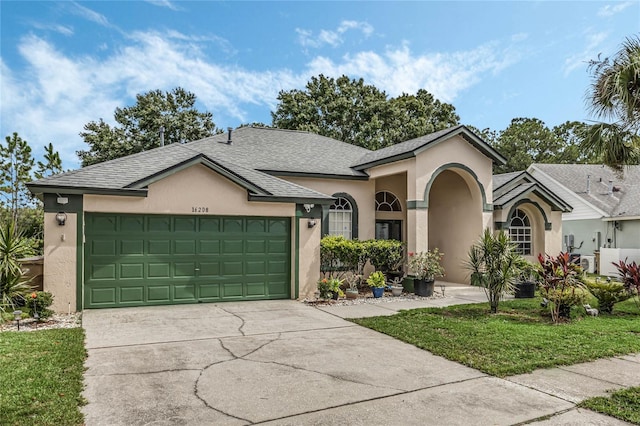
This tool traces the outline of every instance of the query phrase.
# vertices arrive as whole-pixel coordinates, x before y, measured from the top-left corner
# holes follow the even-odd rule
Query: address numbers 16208
[[[192,207],[192,212],[195,213],[208,213],[209,209],[208,207]]]

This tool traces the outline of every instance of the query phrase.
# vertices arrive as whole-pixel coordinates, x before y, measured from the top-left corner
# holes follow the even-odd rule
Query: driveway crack
[[[245,325],[245,320],[239,315],[233,312],[228,311],[222,308],[218,308],[224,312],[237,318],[241,321],[241,325],[238,328],[238,332],[240,332],[242,336],[245,336],[245,332],[244,332],[243,328]]]

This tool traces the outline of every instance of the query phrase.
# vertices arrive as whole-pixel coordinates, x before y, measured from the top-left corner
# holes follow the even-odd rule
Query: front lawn
[[[629,422],[636,424],[640,424],[640,387],[634,387],[613,392],[609,397],[600,397],[592,398],[582,402],[580,406]]]
[[[601,314],[597,317],[574,317],[571,322],[557,325],[552,324],[548,311],[540,307],[540,298],[505,301],[500,303],[498,314],[490,315],[488,303],[403,311],[393,316],[366,318],[352,320],[358,324],[381,332],[446,358],[499,377],[529,372],[535,369],[574,364],[617,355],[640,352],[640,313],[634,303],[630,301],[617,304],[612,315]]]
[[[83,425],[83,416],[78,407],[84,403],[81,393],[83,385],[83,365],[86,354],[84,346],[84,331],[80,328],[57,329],[29,332],[0,332],[0,425]]]

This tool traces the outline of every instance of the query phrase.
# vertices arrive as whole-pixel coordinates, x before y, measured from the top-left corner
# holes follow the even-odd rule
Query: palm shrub
[[[565,253],[561,252],[558,256],[553,256],[538,254],[538,260],[541,266],[541,275],[542,281],[540,284],[541,295],[546,299],[549,307],[553,322],[557,323],[563,319],[568,319],[570,314],[570,310],[572,306],[583,304],[586,299],[588,294],[581,280],[582,271],[580,267],[569,260],[569,253]]]
[[[4,312],[8,309],[14,310],[17,304],[23,304],[25,300],[25,295],[31,291],[28,281],[24,278],[20,264],[19,259],[33,255],[34,251],[30,242],[21,232],[16,229],[15,225],[12,221],[8,221],[4,226],[0,227],[0,311]]]
[[[608,282],[602,282],[597,279],[594,281],[586,281],[586,285],[589,291],[598,301],[598,308],[600,312],[608,313],[611,314],[616,303],[627,300],[633,296],[627,291],[622,283],[612,281]]]
[[[492,314],[497,312],[499,303],[505,294],[513,294],[515,290],[515,283],[521,272],[520,267],[524,260],[516,251],[516,247],[502,230],[495,235],[487,228],[479,239],[469,250],[468,258],[465,263],[465,267],[471,272],[470,281],[472,285],[483,287],[487,296]]]
[[[632,297],[640,309],[640,266],[634,261],[628,264],[626,258],[625,261],[619,261],[619,263],[613,262],[612,263],[617,269],[623,285],[628,294]]]

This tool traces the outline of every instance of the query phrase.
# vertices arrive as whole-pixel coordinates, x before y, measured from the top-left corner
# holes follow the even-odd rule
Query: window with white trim
[[[522,255],[531,255],[532,251],[532,230],[529,218],[523,210],[516,209],[509,224],[509,236],[512,242],[516,244],[516,251]]]
[[[341,235],[348,239],[352,239],[352,229],[353,209],[351,203],[346,198],[338,197],[335,201],[333,205],[330,206],[328,219],[329,225],[329,235]]]
[[[376,211],[398,212],[402,211],[400,202],[396,196],[392,192],[383,191],[376,193],[375,198]]]

